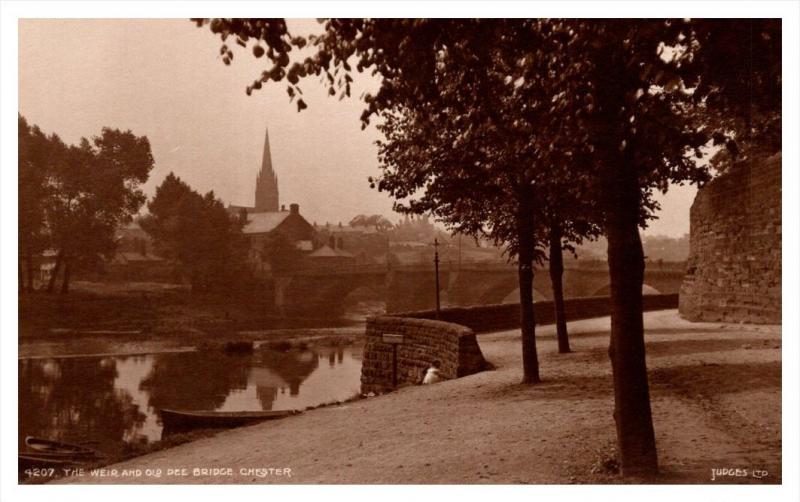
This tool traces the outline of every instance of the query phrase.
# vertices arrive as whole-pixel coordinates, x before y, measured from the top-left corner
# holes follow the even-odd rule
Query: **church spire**
[[[277,176],[273,169],[269,142],[268,129],[265,135],[261,169],[257,177],[255,193],[255,212],[277,212],[279,207],[279,197]]]

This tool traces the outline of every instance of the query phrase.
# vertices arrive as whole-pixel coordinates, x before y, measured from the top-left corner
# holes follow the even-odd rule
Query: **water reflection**
[[[143,443],[159,439],[162,431],[157,415],[158,408],[186,409],[245,410],[298,409],[351,397],[359,391],[361,355],[359,350],[350,348],[322,348],[311,350],[281,352],[262,350],[250,355],[236,356],[214,351],[171,353],[136,356],[29,359],[19,360],[19,446],[23,447],[25,435],[32,435],[71,441],[98,441],[98,448],[111,454],[120,452],[127,443]]]

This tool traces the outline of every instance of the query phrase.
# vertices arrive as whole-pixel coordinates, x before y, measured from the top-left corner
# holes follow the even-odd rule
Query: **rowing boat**
[[[30,436],[26,436],[25,442],[28,447],[38,452],[56,454],[61,454],[76,457],[82,456],[85,457],[93,457],[98,454],[94,449],[76,444]]]
[[[283,418],[298,413],[294,410],[262,411],[237,411],[233,412],[211,411],[189,411],[161,409],[160,414],[162,423],[167,430],[181,430],[203,428],[232,428],[268,420]]]
[[[51,468],[70,467],[86,461],[80,460],[74,457],[58,456],[46,453],[19,452],[18,457],[18,467],[20,471],[27,469],[36,469]]]

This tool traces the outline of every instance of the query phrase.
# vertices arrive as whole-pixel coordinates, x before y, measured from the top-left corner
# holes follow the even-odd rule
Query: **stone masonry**
[[[403,343],[397,345],[397,376],[398,386],[420,383],[425,371],[437,359],[441,364],[440,369],[443,376],[450,378],[465,376],[485,369],[487,364],[478,345],[474,332],[467,327],[441,321],[384,316],[368,317],[367,324],[361,380],[363,394],[371,392],[380,393],[392,390],[393,355],[394,345],[382,341],[382,334],[392,334],[403,335],[404,339]]]
[[[680,291],[679,309],[682,316],[690,320],[760,323],[781,323],[781,153],[769,157],[740,162],[699,190],[691,209],[690,255],[687,264],[687,272]]]

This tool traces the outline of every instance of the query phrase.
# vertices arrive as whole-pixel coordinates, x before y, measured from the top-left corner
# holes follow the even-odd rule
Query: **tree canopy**
[[[157,253],[175,264],[183,275],[187,277],[194,291],[209,292],[231,284],[244,273],[247,248],[241,231],[245,222],[237,216],[230,216],[222,203],[211,191],[202,196],[173,173],[169,173],[158,187],[154,196],[147,204],[148,214],[139,219],[141,227],[152,237]]]
[[[393,228],[393,224],[389,220],[378,214],[368,215],[361,214],[354,217],[349,223],[350,226],[356,226],[373,227],[380,232],[384,232]]]
[[[78,145],[67,145],[56,135],[46,136],[35,126],[29,126],[24,118],[19,117],[20,217],[20,250],[24,252],[29,267],[28,282],[30,286],[33,256],[49,248],[59,253],[52,279],[63,269],[62,291],[68,291],[71,270],[75,267],[96,266],[101,259],[110,260],[116,248],[115,234],[118,228],[131,221],[145,200],[141,186],[147,179],[154,163],[148,138],[135,136],[131,131],[103,128],[100,135],[90,139],[82,138]]]
[[[384,172],[375,185],[390,192],[401,211],[430,212],[465,234],[487,232],[497,241],[506,242],[517,256],[520,272],[524,367],[527,380],[539,371],[526,363],[536,359],[532,339],[531,270],[543,227],[536,223],[556,211],[556,219],[601,225],[607,240],[612,303],[610,350],[615,390],[615,416],[621,465],[625,474],[649,474],[658,470],[645,359],[641,290],[645,263],[639,229],[657,209],[654,192],[667,190],[671,183],[702,183],[710,177],[706,166],[699,162],[705,146],[724,144],[735,154],[741,141],[774,136],[779,129],[780,55],[772,57],[780,39],[780,21],[661,19],[622,20],[440,19],[322,19],[323,35],[294,39],[280,20],[216,19],[209,22],[213,31],[242,45],[255,38],[254,56],[267,54],[272,63],[247,90],[248,94],[268,81],[286,81],[290,99],[300,96],[299,79],[311,75],[321,76],[331,95],[350,96],[353,71],[369,71],[382,80],[376,95],[364,94],[363,127],[376,117],[386,138],[380,147]],[[307,43],[313,48],[313,55],[292,63],[288,52]],[[754,46],[772,52],[766,57],[753,51]],[[560,209],[580,208],[566,217]],[[307,106],[298,99],[298,111]],[[581,202],[571,206],[560,201]]]

